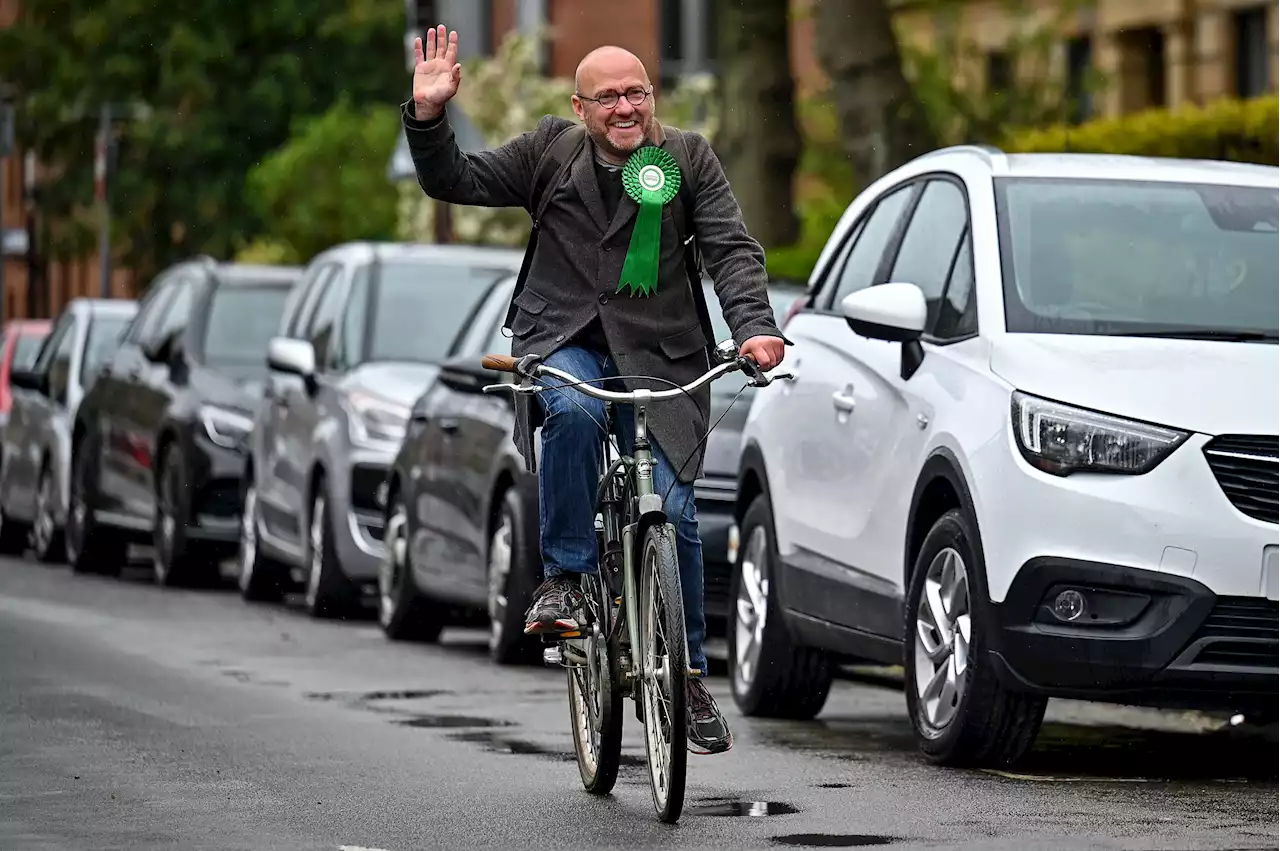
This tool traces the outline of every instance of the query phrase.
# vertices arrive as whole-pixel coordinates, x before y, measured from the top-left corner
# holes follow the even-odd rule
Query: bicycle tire
[[[571,727],[579,772],[585,791],[595,795],[608,795],[615,786],[620,764],[622,736],[622,694],[616,683],[611,647],[604,636],[606,623],[601,623],[601,637],[597,643],[597,675],[592,676],[590,668],[566,667]],[[595,613],[601,612],[603,586],[597,576],[583,589],[597,601]],[[585,700],[592,694],[596,695],[594,713]],[[598,734],[592,737],[590,728],[594,728]],[[579,683],[586,682],[585,690]]]
[[[686,787],[687,741],[686,689],[688,666],[688,651],[674,529],[669,522],[647,528],[641,547],[640,620],[642,691],[646,752],[653,803],[661,821],[674,825],[682,814]],[[656,667],[655,656],[666,658],[661,667],[666,673],[664,694],[648,673]],[[654,721],[666,716],[666,729],[654,728]]]

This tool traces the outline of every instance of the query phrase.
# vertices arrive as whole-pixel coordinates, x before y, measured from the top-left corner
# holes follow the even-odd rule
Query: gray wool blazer
[[[651,375],[684,385],[709,369],[705,340],[684,265],[683,253],[669,204],[663,213],[658,292],[647,297],[631,297],[628,290],[616,292],[638,205],[624,193],[613,220],[608,220],[594,169],[594,153],[589,137],[544,211],[540,239],[511,327],[513,356],[535,353],[545,357],[567,342],[598,316],[620,376]],[[691,213],[706,268],[737,346],[756,335],[782,336],[768,298],[764,250],[748,233],[726,176],[707,139],[695,132],[682,132],[694,174],[695,208]],[[445,113],[431,123],[415,119],[412,100],[402,104],[402,121],[421,189],[430,197],[452,204],[530,209],[530,193],[537,163],[553,138],[574,122],[548,115],[535,128],[492,150],[467,155],[459,149]],[[706,386],[697,393],[653,404],[646,413],[650,434],[689,483],[701,474],[711,392]],[[669,389],[670,384],[625,378],[626,389]],[[659,124],[656,143],[667,148],[671,143]]]

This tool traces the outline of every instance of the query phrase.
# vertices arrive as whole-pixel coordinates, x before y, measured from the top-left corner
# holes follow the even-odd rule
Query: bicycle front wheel
[[[640,632],[641,650],[639,654],[647,758],[654,805],[662,822],[675,823],[681,815],[685,796],[687,752],[686,684],[688,667],[686,635],[674,528],[669,523],[648,527],[641,550]]]

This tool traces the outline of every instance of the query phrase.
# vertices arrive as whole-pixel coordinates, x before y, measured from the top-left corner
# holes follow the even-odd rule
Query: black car
[[[153,545],[156,580],[165,585],[217,581],[219,561],[237,549],[241,507],[240,486],[245,464],[245,445],[262,392],[268,341],[276,331],[289,291],[300,275],[300,268],[222,263],[202,257],[169,267],[150,285],[112,358],[105,364],[77,410],[72,430],[70,498],[65,537],[68,561],[77,572],[118,572],[131,542]]]
[[[482,369],[480,359],[486,353],[509,354],[511,341],[500,332],[514,281],[496,287],[436,378],[412,409],[409,427],[388,479],[387,559],[380,577],[380,622],[389,637],[435,640],[443,623],[487,622],[490,629],[490,657],[500,664],[537,660],[542,644],[523,636],[523,615],[541,578],[538,526],[538,479],[528,473],[513,441],[514,409],[510,393],[484,394],[483,386],[511,380],[511,376]],[[709,438],[704,474],[694,487],[704,548],[704,580],[709,634],[723,633],[726,612],[739,432],[752,396],[744,380],[733,374],[713,383],[711,424],[729,409]],[[799,287],[772,286],[769,293],[779,319],[804,291]],[[718,341],[732,336],[718,309],[710,310]],[[709,282],[706,286],[708,307],[719,304]]]

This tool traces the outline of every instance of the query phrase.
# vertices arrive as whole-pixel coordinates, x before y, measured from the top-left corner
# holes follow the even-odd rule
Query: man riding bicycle
[[[402,106],[402,119],[420,186],[428,196],[450,204],[523,207],[533,216],[538,244],[526,263],[510,323],[513,357],[537,353],[546,364],[597,384],[614,382],[628,390],[686,385],[707,371],[709,341],[699,286],[685,260],[693,232],[739,352],[767,371],[783,361],[785,343],[767,296],[763,248],[749,235],[720,163],[703,135],[659,125],[649,76],[637,56],[615,46],[589,52],[577,69],[572,105],[586,132],[571,151],[561,142],[578,125],[552,115],[498,149],[468,155],[459,150],[444,107],[461,85],[456,36],[441,25],[416,41],[413,97]],[[541,547],[545,580],[535,593],[527,617],[526,634],[552,634],[575,631],[582,594],[578,577],[598,570],[595,504],[603,403],[578,391],[566,388],[537,394],[543,449],[538,467]],[[688,749],[697,753],[720,753],[733,746],[729,728],[702,679],[705,674],[702,554],[692,488],[702,466],[702,445],[708,424],[710,392],[705,388],[647,411],[655,461],[654,483],[677,530],[677,552],[688,645]],[[631,412],[624,405],[615,412],[618,439],[624,454],[633,435]],[[537,192],[549,151],[567,151],[542,192]],[[517,417],[516,442],[521,447],[536,424]],[[632,376],[651,376],[664,381],[655,384]],[[649,163],[637,178],[636,163]]]

